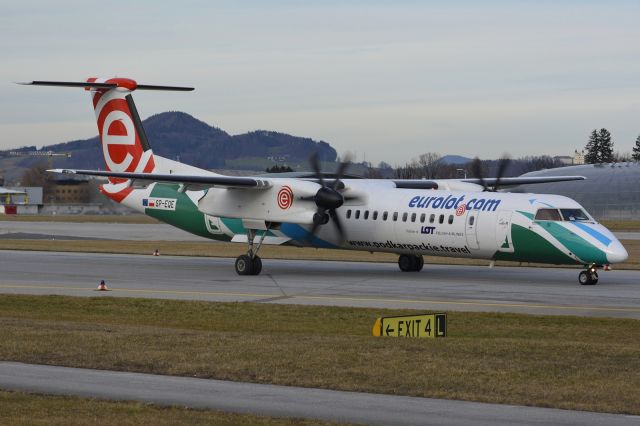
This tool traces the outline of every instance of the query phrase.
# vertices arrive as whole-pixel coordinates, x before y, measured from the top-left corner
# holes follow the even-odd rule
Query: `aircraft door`
[[[470,249],[479,249],[479,243],[477,235],[477,228],[479,216],[479,210],[469,210],[466,217],[465,232],[467,244]]]
[[[511,223],[512,211],[508,210],[503,210],[498,212],[496,226],[496,243],[498,251],[503,252],[513,252],[514,250],[512,242],[511,231]]]

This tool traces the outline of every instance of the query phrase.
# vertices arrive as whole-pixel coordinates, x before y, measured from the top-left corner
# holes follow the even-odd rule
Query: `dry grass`
[[[151,254],[156,248],[164,255],[221,257],[235,257],[246,252],[246,245],[242,244],[213,242],[206,241],[200,242],[177,242],[161,241],[155,242],[135,241],[99,240],[24,240],[0,239],[0,250],[25,250],[112,253]],[[389,253],[372,253],[361,251],[303,248],[284,246],[263,246],[260,250],[260,257],[267,259],[322,260],[368,262],[397,262],[398,255]],[[622,240],[629,253],[629,258],[625,263],[613,265],[615,269],[640,269],[640,240]],[[425,262],[435,264],[470,265],[488,265],[488,260],[463,259],[429,256],[425,256]],[[497,261],[496,266],[534,266],[537,264]]]
[[[219,303],[110,298],[77,298],[57,296],[23,296],[3,295],[0,302],[0,359],[34,363],[120,370],[359,391],[622,413],[640,414],[640,322],[635,320],[453,312],[449,314],[449,338],[436,340],[374,338],[370,336],[374,319],[381,315],[411,313],[407,310],[395,310],[240,303]]]
[[[235,414],[204,410],[197,410],[181,407],[164,407],[132,402],[114,402],[84,398],[37,395],[18,392],[0,391],[0,425],[70,425],[74,424],[149,425],[177,425],[181,424],[234,426],[239,424],[262,426],[307,425],[329,425],[334,423],[296,419],[273,418],[261,416]]]
[[[640,231],[640,220],[604,220],[600,222],[609,229],[613,231]]]

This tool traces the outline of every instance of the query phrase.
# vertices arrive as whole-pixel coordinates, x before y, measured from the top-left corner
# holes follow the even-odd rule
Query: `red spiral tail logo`
[[[461,204],[456,210],[456,216],[460,216],[464,214],[466,211],[466,204]]]
[[[293,192],[289,186],[283,186],[279,191],[277,195],[277,202],[279,207],[284,210],[290,208],[293,202]]]

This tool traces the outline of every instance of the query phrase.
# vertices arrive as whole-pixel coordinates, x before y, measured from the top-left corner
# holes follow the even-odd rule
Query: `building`
[[[523,177],[557,176],[585,176],[585,180],[517,186],[511,192],[542,193],[563,195],[578,201],[595,219],[624,220],[638,219],[640,215],[640,162],[625,162],[623,163],[577,165],[537,171],[524,174]]]
[[[0,214],[38,214],[39,211],[43,203],[43,187],[16,187],[6,188],[0,187]]]
[[[582,149],[581,151],[575,150],[573,158],[573,163],[574,165],[578,165],[585,164],[585,157],[584,152]]]
[[[90,199],[90,190],[88,181],[84,180],[70,179],[64,180],[56,180],[54,188],[54,202],[58,204],[81,204],[88,203]]]

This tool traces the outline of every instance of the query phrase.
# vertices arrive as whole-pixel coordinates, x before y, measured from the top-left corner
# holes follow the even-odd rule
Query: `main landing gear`
[[[261,259],[257,254],[268,231],[266,229],[261,236],[256,248],[254,248],[254,241],[256,234],[256,230],[248,230],[247,234],[248,240],[248,253],[237,257],[235,263],[235,270],[238,275],[259,275],[262,269],[262,263]]]
[[[590,265],[587,269],[579,273],[578,280],[581,285],[593,285],[597,284],[598,280],[597,268],[596,265]]]
[[[418,272],[422,270],[424,264],[424,260],[422,256],[415,255],[401,254],[398,260],[398,264],[401,271],[406,272]]]

